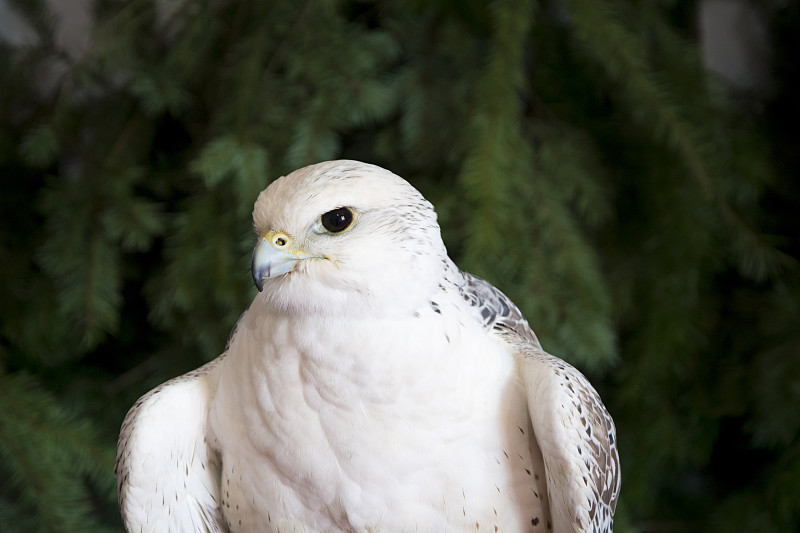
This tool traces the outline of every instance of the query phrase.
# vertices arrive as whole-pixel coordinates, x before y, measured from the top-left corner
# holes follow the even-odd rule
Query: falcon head
[[[289,312],[347,315],[398,313],[411,313],[422,305],[433,291],[446,262],[446,253],[433,207],[419,192],[403,179],[380,167],[355,161],[342,160],[321,163],[302,168],[276,180],[261,192],[254,205],[253,218],[258,240],[252,258],[252,274],[256,287],[271,304]]]

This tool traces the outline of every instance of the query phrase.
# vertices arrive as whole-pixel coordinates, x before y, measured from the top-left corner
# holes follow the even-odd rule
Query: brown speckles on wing
[[[556,357],[509,336],[509,345],[518,354],[521,372],[529,393],[529,410],[535,433],[545,461],[553,521],[560,528],[572,526],[578,531],[611,532],[620,486],[620,466],[613,421],[597,393],[585,377],[574,368]]]
[[[582,374],[564,361],[545,352],[522,314],[504,294],[485,281],[471,274],[450,270],[447,280],[457,288],[466,303],[474,310],[475,319],[507,346],[516,356],[521,374],[527,388],[529,409],[535,437],[544,459],[550,504],[550,512],[557,529],[581,531],[610,532],[620,488],[621,475],[614,423],[596,391]]]
[[[459,271],[455,273],[450,271],[448,278],[453,284],[466,303],[474,309],[476,320],[487,329],[499,334],[510,332],[519,336],[536,346],[540,346],[539,342],[524,316],[505,294],[484,280],[474,275]]]

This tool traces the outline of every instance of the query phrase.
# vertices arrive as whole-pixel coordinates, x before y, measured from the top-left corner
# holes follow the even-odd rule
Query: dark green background
[[[216,356],[254,293],[249,271],[252,202],[270,180],[306,164],[344,156],[382,165],[407,178],[436,205],[450,254],[460,266],[493,282],[522,308],[546,349],[576,365],[596,384],[617,424],[623,475],[616,531],[798,531],[800,523],[800,323],[798,138],[798,4],[770,12],[771,90],[761,94],[738,94],[704,71],[697,49],[696,2],[599,0],[272,1],[185,0],[172,13],[159,12],[151,1],[96,0],[90,47],[79,59],[63,53],[53,40],[54,17],[39,1],[13,1],[36,37],[20,45],[0,44],[0,292],[0,523],[3,531],[120,531],[112,470],[116,436],[125,411],[147,390]]]

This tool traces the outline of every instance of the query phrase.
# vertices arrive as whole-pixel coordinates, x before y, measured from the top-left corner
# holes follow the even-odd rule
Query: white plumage
[[[595,390],[576,369],[543,351],[524,318],[504,295],[481,279],[460,271],[447,257],[433,208],[409,183],[381,168],[353,161],[334,161],[303,168],[272,183],[257,199],[253,215],[258,240],[252,264],[255,283],[262,290],[239,321],[224,354],[204,367],[159,386],[139,400],[127,415],[120,435],[116,470],[121,511],[128,532],[196,531],[251,532],[487,532],[610,531],[621,478],[613,423]]]

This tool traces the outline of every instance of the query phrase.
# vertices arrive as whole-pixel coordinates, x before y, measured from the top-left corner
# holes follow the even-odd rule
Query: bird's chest
[[[275,321],[268,331],[246,331],[232,341],[230,355],[258,353],[244,364],[233,364],[223,374],[211,418],[212,432],[222,453],[222,510],[233,531],[411,531],[475,530],[482,522],[493,531],[491,522],[506,531],[524,531],[540,515],[539,492],[531,459],[530,432],[524,393],[516,377],[513,359],[487,337],[473,334],[456,323],[405,322],[375,323],[363,327],[317,329],[286,321]],[[237,341],[250,342],[259,349],[237,350]]]

